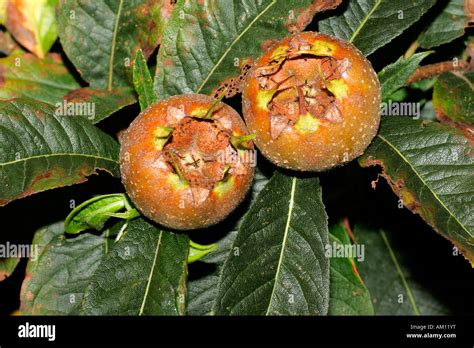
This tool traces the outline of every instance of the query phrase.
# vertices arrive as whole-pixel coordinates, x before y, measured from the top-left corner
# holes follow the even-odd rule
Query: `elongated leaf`
[[[423,53],[418,53],[407,59],[401,57],[394,63],[385,67],[378,75],[382,91],[382,100],[386,100],[395,92],[400,88],[406,86],[407,79],[416,69],[424,58],[428,56],[432,52],[421,52]]]
[[[187,260],[189,245],[189,239],[185,236],[161,230],[141,219],[137,219],[130,222],[123,238],[113,246],[94,275],[85,295],[81,310],[81,314],[108,315],[184,315],[187,271]]]
[[[433,294],[432,288],[426,288],[416,282],[410,272],[410,264],[406,264],[392,245],[389,234],[383,231],[370,230],[361,226],[356,226],[354,232],[358,243],[365,246],[365,257],[364,261],[358,264],[359,271],[365,282],[370,292],[373,301],[373,305],[376,315],[436,315],[449,314],[449,309],[444,306]],[[434,282],[438,282],[437,278]]]
[[[464,73],[458,72],[448,72],[439,76],[434,86],[433,95],[433,104],[439,116],[446,118],[455,122],[462,123],[467,125],[474,126],[474,72],[468,72]]]
[[[421,47],[427,49],[439,46],[443,44],[448,43],[459,37],[463,36],[468,23],[468,19],[464,11],[465,0],[449,0],[448,4],[437,18],[430,24],[426,30],[418,40]]]
[[[154,86],[159,97],[164,98],[171,95],[195,92],[208,94],[224,83],[230,85],[229,93],[234,92],[239,81],[233,78],[241,74],[241,68],[252,59],[258,57],[262,52],[262,44],[287,36],[291,32],[301,31],[311,20],[315,12],[335,7],[341,0],[257,0],[231,1],[227,0],[201,1],[179,1],[164,33],[158,57]]]
[[[69,72],[58,54],[48,54],[44,59],[40,59],[29,53],[17,52],[6,58],[0,58],[0,100],[3,100],[20,97],[24,97],[54,105],[58,102],[62,101],[63,96],[72,91],[80,87],[78,83]]]
[[[43,58],[57,39],[56,22],[54,13],[54,9],[59,0],[9,0],[7,6],[6,21],[5,25],[10,33],[14,36],[17,41],[31,52],[40,58]]]
[[[347,248],[352,245],[346,230],[342,224],[336,224],[330,230],[330,248],[331,252],[329,256],[331,257],[330,268],[330,294],[328,315],[371,315],[375,313],[372,304],[370,295],[357,270],[355,256],[350,255],[337,256],[340,250],[352,250]],[[359,261],[363,261],[364,256],[364,249],[358,249],[362,250]]]
[[[153,81],[145,59],[141,50],[138,50],[135,57],[133,69],[133,80],[135,88],[139,96],[139,100],[141,109],[142,110],[146,109],[150,105],[157,101],[157,96],[153,88]]]
[[[220,315],[241,315],[245,314],[260,315],[286,315],[290,314],[323,315],[327,313],[329,292],[329,262],[324,253],[324,248],[328,241],[327,217],[321,199],[321,190],[317,178],[300,179],[276,173],[258,196],[256,201],[246,215],[233,244],[233,249],[238,248],[238,253],[231,253],[223,267],[214,313]]]
[[[95,124],[110,116],[117,111],[129,105],[134,104],[137,100],[136,96],[132,89],[127,87],[110,90],[112,91],[102,90],[95,90],[88,88],[80,88],[69,93],[65,96],[66,104],[56,105],[57,108],[61,107],[66,111],[72,108],[71,112],[76,116],[83,117]]]
[[[38,249],[38,260],[30,259],[26,271],[26,276],[22,286],[21,295],[21,306],[20,310],[22,314],[37,315],[61,315],[78,314],[78,309],[90,279],[100,264],[107,249],[107,239],[103,236],[97,236],[90,234],[84,234],[72,239],[64,236],[64,222],[58,222],[39,230],[35,235],[33,243]]]
[[[160,12],[163,1],[145,0],[111,0],[95,1],[65,0],[60,3],[57,11],[58,29],[60,40],[66,54],[92,88],[113,90],[111,89],[124,86],[132,86],[132,62],[138,48],[142,48],[145,58],[149,56],[157,46],[161,29],[161,17]]]
[[[474,259],[474,163],[473,148],[460,132],[454,129],[434,122],[426,124],[422,121],[416,121],[402,117],[385,117],[382,121],[379,133],[360,161],[362,166],[379,165],[383,167],[383,175],[388,181],[394,191],[401,199],[404,205],[413,212],[418,214],[439,233],[453,242],[472,263]]]
[[[320,32],[332,35],[353,43],[357,47],[366,55],[369,55],[392,40],[417,21],[430,8],[435,4],[435,0],[414,0],[410,1],[402,0],[348,0],[346,10],[339,15],[322,20],[318,23]]]
[[[54,108],[49,105],[24,99],[18,99],[0,103],[0,183],[0,205],[4,205],[13,200],[49,189],[79,183],[84,181],[99,169],[105,170],[115,175],[119,176],[118,159],[118,153],[119,147],[117,142],[84,119],[79,117],[58,116],[54,114]]]
[[[186,312],[189,315],[208,315],[212,314],[212,308],[214,305],[217,294],[217,289],[220,273],[222,266],[232,250],[232,245],[235,239],[239,227],[243,220],[242,216],[224,237],[215,242],[219,247],[211,253],[206,255],[198,261],[209,265],[205,267],[207,272],[201,272],[205,274],[198,279],[190,279],[188,283],[188,298]],[[269,178],[257,168],[255,172],[250,201],[254,202],[257,196],[268,182]]]
[[[11,275],[20,261],[20,257],[10,257],[8,258],[0,258],[0,282],[2,281]]]

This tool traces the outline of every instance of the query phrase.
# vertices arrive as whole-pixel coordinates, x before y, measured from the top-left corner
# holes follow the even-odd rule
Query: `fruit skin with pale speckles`
[[[238,113],[229,106],[205,95],[191,94],[171,97],[150,106],[139,115],[121,136],[120,167],[124,186],[133,203],[145,216],[162,225],[172,229],[187,230],[203,228],[223,220],[243,199],[251,184],[254,170],[252,161],[247,159],[254,153],[252,141],[245,141],[239,144],[246,147],[236,149],[231,141],[248,134],[246,127]],[[210,115],[205,115],[208,110],[212,110]]]
[[[304,171],[322,171],[345,163],[361,155],[376,135],[380,120],[380,86],[377,76],[370,63],[352,44],[331,36],[314,32],[303,32],[284,39],[272,45],[255,63],[246,80],[243,93],[243,113],[249,131],[256,134],[255,144],[266,157],[279,166],[290,169]]]

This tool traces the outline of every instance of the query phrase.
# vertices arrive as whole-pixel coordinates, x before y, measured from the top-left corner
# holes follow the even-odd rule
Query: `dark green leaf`
[[[58,32],[62,46],[68,57],[92,88],[111,90],[118,87],[127,86],[132,86],[132,61],[139,47],[143,50],[145,57],[149,56],[157,46],[162,27],[160,10],[165,1],[143,0],[111,0],[95,1],[63,0],[57,10]]]
[[[328,34],[335,36],[347,41],[351,42],[362,51],[365,55],[369,55],[392,40],[413,24],[417,22],[424,13],[435,4],[435,0],[414,0],[410,1],[402,0],[348,0],[346,9],[342,14],[319,21],[319,31]]]
[[[58,102],[61,102],[64,95],[80,87],[80,86],[64,65],[60,55],[53,53],[47,55],[44,59],[40,59],[29,53],[16,52],[10,56],[0,59],[0,99],[3,100],[20,97],[24,97],[54,105]]]
[[[329,292],[329,262],[323,253],[328,240],[327,218],[321,199],[321,189],[317,178],[300,179],[276,173],[261,192],[245,217],[233,245],[233,249],[238,251],[231,253],[223,267],[214,312],[219,315],[227,314],[236,315],[250,314],[257,315],[285,315],[292,314],[323,315],[327,313]]]
[[[407,59],[401,57],[394,63],[385,67],[378,75],[382,91],[382,100],[385,101],[395,92],[400,88],[406,86],[407,79],[416,69],[424,58],[433,52],[421,52],[423,53],[418,53]]]
[[[64,222],[59,222],[41,229],[35,234],[33,245],[38,246],[38,260],[30,259],[26,270],[26,274],[21,293],[21,313],[29,315],[61,315],[78,314],[79,306],[83,298],[84,292],[92,276],[100,264],[107,250],[107,238],[90,234],[83,234],[74,238],[67,238],[64,234]]]
[[[309,0],[243,0],[239,1],[217,0],[205,0],[201,3],[197,1],[179,1],[164,33],[158,56],[154,87],[160,99],[171,95],[195,92],[209,94],[223,83],[230,85],[229,94],[236,93],[238,81],[230,81],[241,74],[241,68],[262,53],[262,44],[275,39],[279,39],[289,35],[289,31],[294,32],[301,31],[310,21],[315,12],[334,7],[341,1],[337,0],[321,2]]]
[[[76,234],[88,229],[94,229],[101,231],[106,221],[113,216],[118,217],[122,217],[128,220],[135,217],[139,216],[137,210],[132,208],[125,194],[110,194],[106,195],[98,196],[84,202],[75,208],[67,217],[65,223],[65,230],[67,233]],[[126,213],[120,213],[118,212],[126,208]]]
[[[427,49],[439,46],[443,44],[448,43],[459,37],[463,36],[469,19],[467,17],[464,11],[464,0],[449,0],[448,4],[437,18],[430,24],[426,30],[418,40],[421,47]]]
[[[372,144],[360,160],[361,166],[380,165],[383,169],[383,175],[388,181],[394,191],[400,198],[402,203],[413,212],[417,213],[439,233],[453,242],[464,254],[469,260],[474,261],[474,159],[472,146],[462,134],[455,129],[434,122],[416,121],[406,117],[392,117],[383,117],[380,131]]]
[[[138,93],[141,110],[145,109],[150,105],[157,101],[157,96],[155,93],[153,86],[153,81],[145,59],[141,50],[138,50],[135,57],[133,69],[133,80],[136,92]]]
[[[346,230],[343,224],[340,223],[331,227],[330,232],[330,242],[331,254],[337,253],[334,255],[326,255],[331,256],[330,263],[330,293],[328,315],[370,315],[374,314],[371,298],[368,290],[357,271],[355,257],[336,257],[338,250],[347,248],[352,245]],[[364,257],[362,248],[362,255],[358,255]],[[360,261],[364,261],[361,257]],[[359,243],[358,247],[361,247]]]
[[[217,287],[221,265],[213,264],[204,264],[206,268],[206,274],[198,279],[190,279],[188,286],[188,298],[186,310],[186,314],[192,316],[199,316],[212,315],[212,310],[217,294]]]
[[[203,257],[200,261],[209,264],[207,271],[204,276],[196,279],[190,279],[188,283],[187,315],[207,315],[212,314],[212,310],[217,294],[217,289],[221,267],[229,256],[233,242],[237,234],[238,229],[243,220],[241,217],[228,233],[222,238],[216,242],[218,249]],[[251,193],[251,202],[254,202],[257,196],[267,183],[269,179],[257,168],[255,172]]]
[[[22,99],[0,102],[0,180],[2,184],[0,188],[0,205],[4,205],[13,200],[46,190],[58,187],[70,185],[82,182],[99,169],[105,170],[117,176],[119,175],[118,156],[119,147],[117,142],[86,120],[79,117],[57,116],[53,107],[43,103]]]
[[[184,235],[161,230],[141,219],[130,221],[123,238],[112,247],[99,268],[95,273],[87,289],[81,309],[81,314],[106,315],[184,315],[187,271],[187,260],[189,245],[189,239]]]
[[[447,72],[440,75],[434,86],[433,95],[433,104],[439,116],[443,117],[458,123],[474,126],[474,72],[468,72],[464,73],[458,72]]]
[[[7,258],[0,258],[0,282],[2,281],[11,275],[20,261],[20,257],[9,257]]]
[[[405,265],[399,256],[397,251],[392,246],[388,233],[381,231],[370,230],[357,225],[354,231],[358,243],[365,246],[365,257],[364,261],[358,264],[359,271],[369,290],[373,301],[373,305],[376,315],[438,315],[449,314],[449,310],[442,305],[432,293],[432,289],[421,286],[414,280],[409,271],[411,265]]]
[[[81,110],[80,106],[85,106],[87,111],[89,111],[88,107],[93,108],[90,112],[79,112],[73,111],[74,116],[83,116],[91,122],[95,124],[110,116],[117,111],[129,105],[134,104],[137,100],[135,93],[131,88],[118,88],[110,91],[104,90],[95,90],[88,88],[80,88],[69,93],[65,97],[66,103],[64,107],[64,100],[63,103],[63,110],[71,107],[71,103],[74,108],[79,107],[79,111]]]

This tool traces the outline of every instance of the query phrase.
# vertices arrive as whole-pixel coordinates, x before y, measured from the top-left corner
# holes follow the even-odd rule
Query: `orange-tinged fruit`
[[[203,228],[221,221],[242,201],[251,184],[254,171],[254,156],[253,145],[244,123],[237,112],[227,105],[205,95],[191,94],[171,97],[150,106],[139,115],[121,136],[120,160],[122,180],[128,194],[135,205],[145,216],[162,225],[173,229],[186,230]]]
[[[265,156],[279,166],[295,170],[308,171],[322,171],[347,162],[361,155],[377,133],[380,120],[380,86],[377,76],[370,63],[352,44],[331,36],[314,32],[303,32],[283,39],[271,46],[255,63],[247,77],[243,93],[243,113],[249,132],[256,135],[254,142]]]

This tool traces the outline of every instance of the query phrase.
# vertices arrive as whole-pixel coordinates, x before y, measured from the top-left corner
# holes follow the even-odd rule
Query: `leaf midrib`
[[[120,18],[122,10],[123,0],[120,0],[119,6],[115,20],[111,46],[111,52],[109,62],[109,68],[108,85],[107,89],[110,91],[112,90],[113,76],[113,66],[115,55],[115,50],[117,35]]]
[[[217,68],[222,62],[233,47],[241,38],[253,25],[256,21],[266,13],[270,8],[276,4],[277,0],[272,0],[272,2],[264,8],[262,12],[255,17],[249,24],[232,42],[227,48],[224,52],[223,54],[207,75],[196,91],[196,93],[199,93],[208,81],[213,74]]]
[[[401,159],[407,163],[407,164],[423,184],[426,188],[427,187],[434,197],[439,203],[449,214],[464,231],[465,231],[467,235],[470,235],[469,231],[466,228],[457,218],[451,211],[444,203],[428,184],[427,184],[423,178],[408,160],[394,145],[381,135],[379,134],[376,136],[378,137],[383,141],[389,145],[401,158]]]
[[[382,0],[377,0],[372,9],[370,10],[354,32],[349,40],[350,43],[351,41],[351,44],[365,25],[366,23],[378,7],[381,4]]]
[[[292,177],[292,184],[290,193],[290,197],[288,211],[288,215],[286,223],[284,232],[282,245],[277,266],[277,270],[276,272],[272,290],[268,306],[265,315],[269,315],[270,309],[272,305],[276,288],[280,274],[281,267],[285,250],[286,243],[288,238],[288,234],[293,212],[294,206],[294,198],[296,186],[296,177]]]
[[[53,154],[43,155],[33,156],[12,161],[1,163],[0,162],[0,167],[8,165],[16,164],[17,163],[27,161],[34,159],[45,158],[55,157],[66,156],[73,156],[91,158],[108,161],[119,165],[119,161],[109,158],[93,155],[88,154],[68,153],[56,153],[58,154]]]
[[[413,295],[401,268],[399,264],[396,256],[384,231],[380,230],[380,233],[385,245],[386,246],[389,253],[391,259],[396,268],[397,272],[401,279],[402,283],[406,290],[411,304],[416,315],[420,315],[420,313],[415,301],[415,299]]]
[[[143,314],[151,283],[156,265],[156,261],[158,256],[161,244],[162,234],[163,236],[163,231],[160,231],[159,237],[157,243],[153,261],[151,269],[149,275],[142,304],[138,315],[140,316]]]

